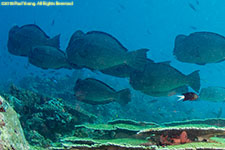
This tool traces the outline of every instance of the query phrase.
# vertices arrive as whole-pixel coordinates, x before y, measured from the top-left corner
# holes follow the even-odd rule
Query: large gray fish
[[[117,39],[110,35],[106,33],[98,31],[95,31],[89,32],[85,34],[81,31],[76,31],[72,36],[66,50],[69,62],[78,66],[79,67],[84,67],[88,68],[92,70],[103,70],[112,67],[124,64],[136,69],[142,69],[144,65],[146,62],[146,54],[148,50],[149,49],[141,49],[136,51],[128,52],[128,51]]]
[[[208,63],[215,63],[220,62],[225,60],[225,37],[222,36],[218,34],[210,32],[196,32],[189,35],[190,36],[182,35],[178,35],[175,40],[175,45],[173,53],[179,61],[183,62],[199,64],[200,65],[204,65]]]
[[[135,69],[125,64],[120,65],[115,66],[102,70],[100,70],[102,73],[117,77],[125,78],[130,77],[130,74],[135,71]],[[147,60],[147,61],[152,62],[153,62],[152,60],[148,59]]]
[[[49,36],[47,36],[45,32],[36,25],[32,24],[28,24],[30,25],[25,25],[21,27],[17,26],[14,26],[10,29],[8,38],[8,42],[7,47],[8,45],[8,50],[11,54],[19,56],[28,56],[29,52],[33,46],[41,45],[45,45],[54,47],[59,48],[59,41],[60,35],[58,35],[51,39]]]
[[[146,66],[143,72],[139,71],[133,72],[130,77],[130,83],[132,87],[136,90],[139,90],[147,94],[152,95],[151,93],[169,93],[174,90],[176,91],[180,88],[185,86],[189,86],[193,89],[198,92],[200,87],[200,79],[198,71],[193,72],[189,75],[185,75],[176,69],[171,66],[167,63],[163,62],[165,63],[150,63],[146,64]]]
[[[176,95],[180,95],[184,93],[188,92],[188,87],[186,86],[182,86],[168,91],[160,92],[153,92],[149,90],[142,90],[140,91],[148,95],[155,97],[166,97]]]
[[[83,80],[79,79],[78,79],[74,88],[75,95],[77,99],[77,100],[90,104],[95,105],[102,104],[106,104],[112,102],[117,102],[122,105],[126,104],[131,100],[130,91],[129,89],[124,89],[120,91],[116,91],[112,88],[103,82],[92,78],[88,78]]]
[[[102,70],[100,70],[102,73],[117,77],[126,78],[126,77],[130,77],[130,75],[134,70],[135,72],[135,69],[125,64],[120,65],[115,66]]]
[[[218,102],[225,101],[225,89],[224,87],[210,86],[211,87],[203,88],[201,89],[200,94],[200,96],[199,94],[201,100],[211,101]]]
[[[67,60],[66,55],[64,52],[54,47],[48,46],[33,46],[28,56],[28,59],[30,63],[34,65],[43,69],[52,69],[67,68],[71,68],[71,67]]]

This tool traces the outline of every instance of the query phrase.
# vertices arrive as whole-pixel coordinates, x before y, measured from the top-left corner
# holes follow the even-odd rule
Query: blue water
[[[40,27],[51,37],[61,33],[61,50],[65,49],[73,32],[79,29],[85,32],[94,30],[107,32],[115,37],[126,47],[130,50],[135,50],[141,48],[149,48],[148,57],[157,62],[164,61],[172,61],[171,65],[185,74],[189,74],[195,70],[200,70],[201,82],[201,87],[214,86],[224,86],[225,82],[224,78],[225,74],[225,62],[210,64],[203,66],[179,62],[172,55],[175,37],[179,34],[187,34],[198,31],[210,31],[225,35],[225,11],[224,7],[225,3],[223,0],[135,0],[74,0],[74,6],[53,6],[49,7],[13,6],[0,6],[0,44],[0,66],[1,70],[0,77],[1,89],[6,90],[10,83],[15,83],[32,72],[36,75],[41,75],[41,72],[49,72],[30,65],[26,70],[28,64],[27,58],[23,57],[14,56],[8,53],[7,48],[8,31],[14,24],[19,26],[36,23]],[[109,119],[122,118],[128,118],[137,120],[156,121],[162,122],[166,121],[216,117],[215,113],[222,109],[222,113],[221,117],[225,116],[225,109],[221,106],[225,103],[217,103],[201,101],[193,102],[177,102],[175,98],[157,98],[158,102],[149,104],[148,101],[156,98],[148,96],[136,91],[132,90],[132,102],[121,110],[119,106],[111,107],[104,107],[104,111],[110,112],[113,117]],[[94,77],[102,80],[116,89],[120,89],[129,87],[128,80],[105,75],[98,73],[94,73],[88,70],[83,70],[82,77]],[[63,74],[72,74],[72,70],[61,69],[57,71]],[[196,11],[189,7],[189,2],[195,6]],[[200,2],[198,6],[196,2]]]

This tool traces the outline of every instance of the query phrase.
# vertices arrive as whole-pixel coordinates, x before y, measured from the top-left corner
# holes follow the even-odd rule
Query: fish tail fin
[[[189,85],[191,88],[197,92],[199,92],[200,86],[200,81],[199,70],[193,72],[187,76]]]
[[[118,98],[117,102],[122,105],[124,105],[131,101],[131,94],[129,89],[127,88],[128,89],[124,89],[117,92],[118,96]]]
[[[147,53],[149,49],[140,49],[135,51],[129,52],[128,51],[127,64],[128,65],[135,69],[140,70],[144,69],[144,67],[147,62]]]
[[[50,39],[49,39],[48,43],[49,41],[49,45],[59,49],[60,47],[60,34],[59,34],[54,37]]]
[[[180,98],[176,101],[180,101],[184,100],[185,96],[183,95],[177,95],[178,98]]]

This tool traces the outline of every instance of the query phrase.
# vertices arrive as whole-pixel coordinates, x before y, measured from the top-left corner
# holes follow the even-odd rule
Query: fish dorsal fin
[[[175,45],[176,45],[183,41],[187,36],[182,34],[178,35],[177,35],[175,39]]]
[[[102,81],[92,78],[87,78],[84,80],[89,81],[96,82],[105,86],[115,92],[117,91]]]
[[[200,31],[202,32],[195,32],[190,34],[189,36],[193,35],[197,35],[195,34],[199,35],[197,34],[204,35],[202,34],[206,35],[210,35],[217,36],[221,38],[225,39],[225,37],[224,36],[217,33],[210,32],[204,31]]]
[[[20,29],[22,29],[28,27],[34,27],[38,29],[39,31],[43,33],[46,38],[50,38],[40,27],[34,24],[26,24],[28,25],[21,26]]]
[[[116,38],[109,34],[101,31],[91,31],[86,33],[87,35],[94,34],[100,34],[105,35],[110,37],[118,43],[124,50],[125,51],[127,52],[129,50],[123,46]]]
[[[165,62],[160,62],[160,64],[169,65],[171,64],[171,61],[163,61]]]

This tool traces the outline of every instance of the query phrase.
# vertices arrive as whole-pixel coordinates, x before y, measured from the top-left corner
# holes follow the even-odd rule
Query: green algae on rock
[[[1,140],[0,145],[0,149],[5,150],[5,149],[10,150],[15,150],[19,149],[24,150],[30,150],[30,147],[28,143],[25,138],[22,127],[21,128],[20,122],[18,118],[17,114],[4,98],[0,96],[1,105],[4,105],[5,112],[0,112],[1,125],[0,126],[0,138]]]
[[[153,128],[147,130],[143,130],[138,133],[140,136],[148,138],[149,142],[149,143],[154,144],[159,146],[174,147],[179,147],[179,146],[176,145],[181,145],[180,147],[189,149],[187,148],[196,148],[191,145],[196,145],[196,143],[201,143],[198,145],[199,149],[203,145],[204,145],[206,149],[211,147],[213,144],[211,143],[213,143],[219,147],[225,147],[225,144],[216,142],[211,139],[213,137],[220,136],[224,136],[225,134],[225,128],[217,127],[209,127],[209,125],[199,124],[189,124],[187,125],[182,125],[169,127]],[[183,133],[185,133],[185,136],[182,136]],[[187,147],[182,146],[185,144]]]
[[[74,135],[75,136],[85,138],[83,137],[87,137],[97,139],[110,139],[121,138],[125,138],[129,137],[130,138],[134,138],[136,137],[138,132],[141,130],[151,128],[156,126],[152,124],[152,123],[148,125],[141,125],[137,123],[136,124],[125,121],[117,121],[117,124],[116,122],[112,124],[92,124],[76,125],[74,131],[73,129]],[[135,122],[134,120],[133,122]]]
[[[154,127],[158,127],[159,125],[155,123],[151,122],[140,122],[128,119],[115,119],[117,120],[110,121],[106,124],[92,124],[78,125],[75,127],[84,127],[92,129],[108,130],[121,129],[137,131],[144,129],[152,128]]]
[[[135,121],[130,119],[115,119],[117,120],[108,121],[108,124],[114,124],[112,125],[117,124],[128,124],[138,126],[144,126],[148,125],[155,126],[159,126],[159,125],[153,122],[146,122],[142,121],[144,122],[139,121]]]
[[[214,149],[212,148],[220,149],[225,147],[224,141],[223,137],[225,136],[225,128],[220,127],[216,126],[211,126],[207,124],[203,124],[201,121],[202,124],[180,124],[176,126],[170,126],[166,127],[165,125],[159,126],[154,126],[150,125],[140,126],[140,124],[132,123],[136,121],[123,121],[117,120],[113,123],[109,122],[108,124],[92,124],[80,125],[76,126],[76,130],[74,136],[65,138],[61,140],[62,144],[61,146],[67,147],[71,150],[76,149],[97,149],[101,150],[109,148],[116,149],[153,149],[157,150],[166,149],[174,149],[195,150]],[[162,140],[181,140],[182,137],[178,137],[183,133],[187,133],[187,141],[183,143],[181,142],[172,142],[169,144]]]
[[[72,150],[77,148],[78,149],[104,149],[108,148],[121,149],[135,149],[139,150],[146,149],[151,149],[151,150],[155,149],[155,146],[150,147],[146,147],[139,145],[142,143],[147,142],[147,140],[136,139],[132,138],[127,138],[109,139],[100,139],[82,138],[73,137],[69,137],[61,140],[62,144],[61,143],[61,148],[64,147],[65,149],[69,149]],[[53,147],[51,148],[55,150],[60,147]]]
[[[225,145],[220,143],[214,142],[215,143],[201,142],[196,142],[194,143],[189,143],[178,145],[171,145],[166,147],[166,149],[179,150],[224,150]]]
[[[164,123],[163,125],[168,126],[175,126],[180,125],[195,124],[204,124],[212,126],[225,127],[225,119],[223,118],[208,118],[206,119],[196,119],[184,121],[176,121]]]

